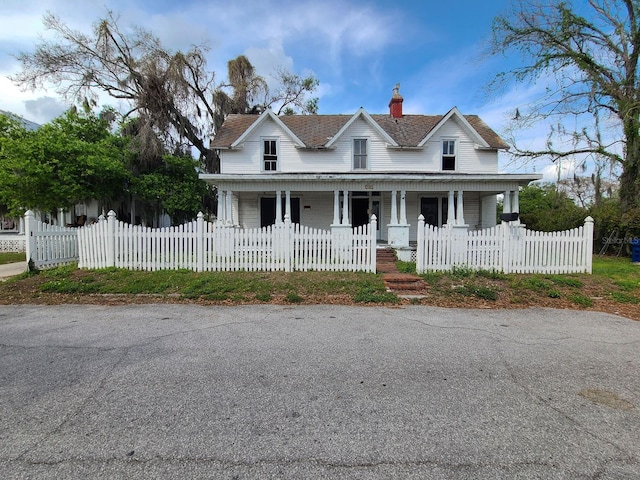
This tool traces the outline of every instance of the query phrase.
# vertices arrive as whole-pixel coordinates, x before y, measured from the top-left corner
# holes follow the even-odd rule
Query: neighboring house
[[[20,123],[26,130],[30,131],[34,131],[40,128],[41,125],[26,119],[20,116],[8,111],[0,110],[0,114],[8,117]]]
[[[504,212],[518,212],[518,188],[542,177],[538,174],[506,174],[498,172],[498,151],[508,149],[508,145],[476,115],[463,115],[454,107],[444,115],[402,115],[403,100],[397,84],[390,101],[388,114],[370,114],[361,107],[354,115],[303,115],[277,116],[270,109],[258,115],[230,114],[211,143],[220,155],[220,173],[200,176],[218,189],[218,221],[246,228],[259,227],[281,222],[287,213],[293,222],[324,229],[352,228],[369,222],[372,213],[378,218],[378,239],[400,249],[407,248],[416,238],[418,215],[423,214],[427,223],[439,226],[447,224],[472,230],[495,226],[497,194],[505,195]]]

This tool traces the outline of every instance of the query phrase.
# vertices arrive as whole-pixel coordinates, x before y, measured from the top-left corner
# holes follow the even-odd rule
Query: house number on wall
[[[374,188],[372,184],[365,184],[365,190],[373,190],[373,188]]]

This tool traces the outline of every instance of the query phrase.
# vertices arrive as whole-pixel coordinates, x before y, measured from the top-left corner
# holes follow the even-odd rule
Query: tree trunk
[[[626,140],[626,151],[624,157],[623,170],[620,179],[620,195],[621,205],[624,212],[640,207],[640,179],[639,175],[640,171],[640,135],[639,131],[640,125],[640,121],[636,118],[624,119],[624,129]]]

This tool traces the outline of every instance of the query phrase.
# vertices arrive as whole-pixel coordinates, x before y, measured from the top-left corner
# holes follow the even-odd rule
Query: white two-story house
[[[459,228],[480,229],[496,225],[497,194],[504,194],[504,212],[518,212],[518,188],[542,177],[538,174],[506,174],[498,172],[498,152],[509,146],[476,115],[464,115],[455,108],[443,115],[402,115],[403,99],[395,86],[387,114],[370,114],[361,108],[352,115],[303,115],[277,116],[269,109],[260,115],[229,115],[212,141],[212,147],[219,151],[220,174],[202,174],[201,178],[214,185],[218,193],[217,220],[226,224],[247,228],[259,227],[281,222],[287,214],[292,222],[330,230],[351,228],[368,223],[372,214],[377,216],[377,239],[399,249],[408,248],[416,238],[418,215],[423,214],[426,222],[437,226],[450,225]]]

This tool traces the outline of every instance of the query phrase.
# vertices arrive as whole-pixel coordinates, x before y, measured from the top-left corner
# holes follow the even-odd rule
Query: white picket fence
[[[258,229],[241,229],[226,225],[204,221],[202,213],[198,214],[197,220],[176,227],[152,228],[131,225],[117,220],[115,212],[110,211],[106,219],[102,216],[96,224],[78,228],[79,267],[88,269],[112,267],[142,270],[187,269],[195,271],[303,271],[314,270],[375,272],[376,220],[374,215],[370,224],[340,233],[315,229],[291,223],[287,217],[284,223]]]
[[[72,263],[78,260],[78,244],[77,229],[50,225],[37,220],[33,212],[29,210],[25,214],[25,236],[26,258],[31,260],[33,267],[38,268],[45,268]]]
[[[416,268],[418,273],[450,270],[455,267],[464,267],[479,270],[492,270],[508,273],[541,273],[545,274],[592,273],[593,233],[593,218],[587,217],[583,226],[570,230],[559,232],[541,232],[524,229],[522,225],[505,222],[492,228],[476,231],[470,231],[454,226],[445,226],[441,228],[425,225],[424,218],[421,214],[418,221],[418,241],[416,256]]]

